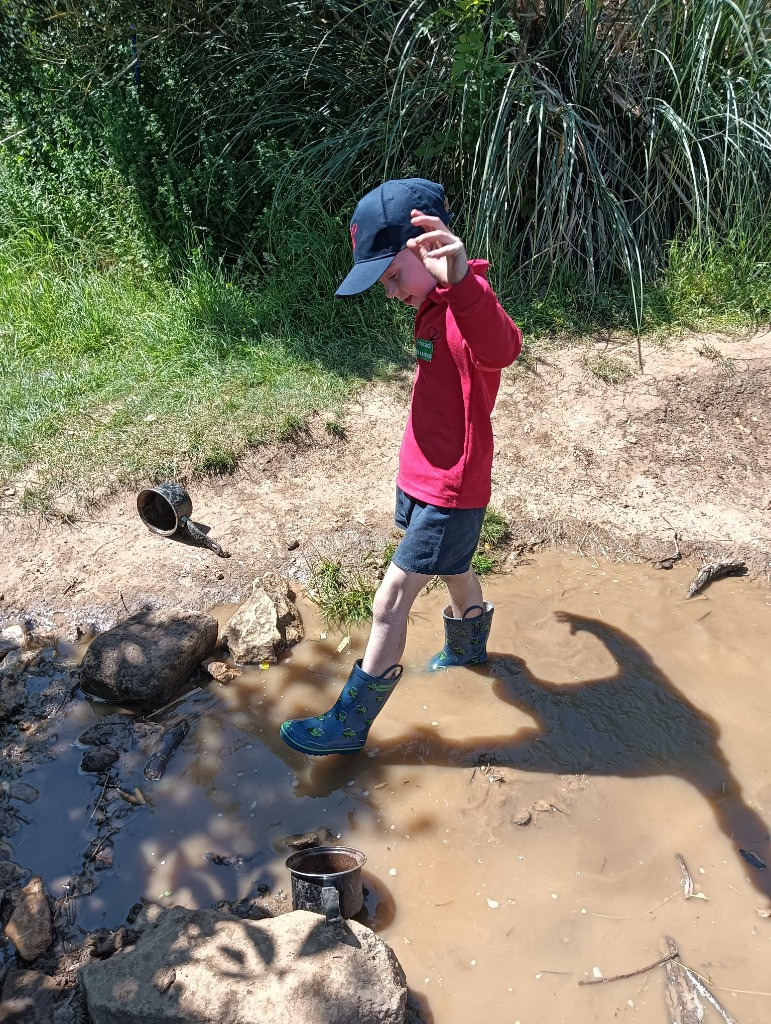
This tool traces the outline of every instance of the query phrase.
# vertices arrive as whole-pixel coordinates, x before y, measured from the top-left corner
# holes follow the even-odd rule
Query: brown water
[[[308,637],[280,666],[249,670],[227,688],[212,683],[182,704],[192,729],[159,783],[144,781],[139,751],[121,767],[121,779],[139,785],[154,804],[127,817],[115,839],[115,864],[92,895],[77,899],[78,925],[116,927],[140,895],[171,905],[200,906],[244,896],[259,882],[290,891],[282,836],[323,826],[366,854],[369,921],[395,949],[427,1019],[442,1024],[481,1018],[493,1024],[622,1021],[657,1024],[666,1020],[663,969],[614,983],[578,986],[598,969],[607,977],[632,971],[658,959],[663,936],[674,937],[685,963],[707,979],[716,996],[741,1024],[771,1021],[771,922],[756,913],[771,904],[771,870],[760,872],[739,856],[741,846],[771,866],[771,767],[768,738],[771,727],[771,595],[759,582],[727,578],[689,602],[683,595],[693,572],[680,566],[669,572],[548,553],[488,585],[485,596],[496,604],[487,668],[428,674],[424,666],[440,645],[442,591],[419,598],[408,637],[404,678],[372,730],[369,745],[357,757],[307,758],[290,751],[277,737],[282,719],[329,708],[366,636],[355,634],[350,648],[338,653],[340,634],[324,633],[311,605],[301,605]],[[81,754],[71,740],[99,711],[82,700],[60,727],[59,758],[29,779],[43,794],[30,810],[35,819],[13,841],[17,861],[40,873],[57,896],[96,829],[90,817],[101,786],[76,771]],[[684,857],[701,898],[684,899],[676,853]],[[206,859],[206,852],[246,858],[240,866],[219,866]],[[527,808],[534,818],[525,828],[512,823]]]

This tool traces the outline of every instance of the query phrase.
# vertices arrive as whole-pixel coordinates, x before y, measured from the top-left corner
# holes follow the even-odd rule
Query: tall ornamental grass
[[[643,285],[661,277],[671,242],[687,240],[708,255],[728,239],[761,263],[767,259],[765,228],[771,211],[771,8],[766,0],[582,0],[288,0],[251,5],[225,0],[204,5],[151,0],[140,8],[121,0],[88,8],[71,0],[47,0],[17,22],[7,51],[20,68],[32,56],[48,77],[47,91],[94,126],[106,159],[134,189],[145,221],[166,246],[201,238],[214,254],[256,263],[287,223],[274,215],[310,185],[328,211],[346,216],[356,195],[385,177],[418,174],[443,180],[461,217],[457,222],[475,253],[492,256],[505,276],[539,287],[572,274],[593,294],[622,279],[634,297],[637,314]],[[51,151],[56,128],[41,139],[40,92],[23,108],[17,97],[6,102],[8,132]]]

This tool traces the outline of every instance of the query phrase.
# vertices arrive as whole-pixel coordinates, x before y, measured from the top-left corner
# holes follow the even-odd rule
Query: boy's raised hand
[[[461,239],[454,235],[439,217],[430,216],[415,209],[411,211],[411,225],[423,228],[424,233],[407,241],[406,245],[421,261],[426,269],[441,287],[459,283],[468,273],[468,260],[464,244]]]

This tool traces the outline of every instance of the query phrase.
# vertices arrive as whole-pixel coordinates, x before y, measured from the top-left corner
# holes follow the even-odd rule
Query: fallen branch
[[[626,979],[640,975],[670,962],[676,959],[680,955],[676,949],[652,964],[631,972],[617,975],[612,977],[602,978],[582,979],[578,981],[578,985],[586,985],[608,983]]]
[[[671,961],[666,965],[666,973],[667,981],[665,991],[665,999],[672,1024],[701,1024],[704,1017],[704,1008],[693,989],[685,971],[677,957],[677,948],[673,940],[666,936],[662,943],[662,950],[674,954]]]
[[[723,1017],[727,1024],[737,1024],[735,1018],[726,1010],[721,1005],[710,991],[690,969],[678,961],[679,966],[683,969],[693,987],[711,1003],[714,1007]]]

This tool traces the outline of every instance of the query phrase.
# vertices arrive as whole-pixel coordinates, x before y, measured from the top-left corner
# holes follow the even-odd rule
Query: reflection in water
[[[672,684],[641,645],[619,629],[596,619],[570,613],[558,613],[558,618],[570,625],[571,633],[586,631],[601,641],[617,665],[614,675],[573,684],[556,684],[534,677],[520,657],[491,655],[489,665],[477,671],[495,676],[494,695],[533,717],[538,725],[518,730],[512,737],[475,737],[448,743],[434,730],[412,730],[409,736],[379,745],[378,759],[393,763],[456,765],[480,763],[480,759],[529,771],[631,777],[669,775],[682,777],[709,800],[720,826],[736,847],[754,850],[766,864],[771,863],[768,826],[743,800],[740,786],[718,745],[719,727],[713,719],[697,710]],[[755,872],[750,877],[757,890],[771,897],[770,872]]]

